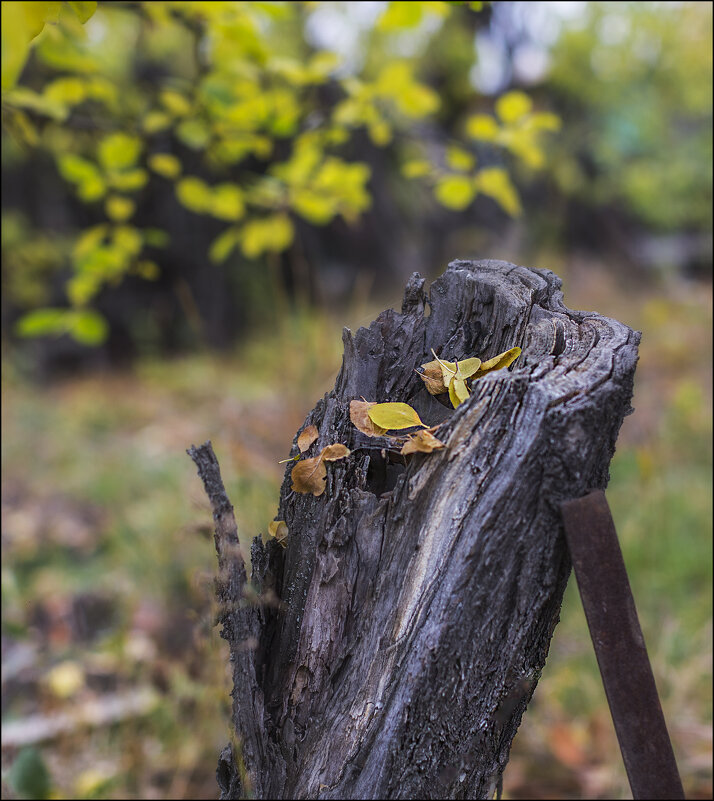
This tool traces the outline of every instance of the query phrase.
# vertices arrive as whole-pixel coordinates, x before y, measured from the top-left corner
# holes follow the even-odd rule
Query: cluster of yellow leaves
[[[423,422],[414,408],[403,402],[375,403],[363,399],[350,401],[350,420],[359,431],[369,437],[386,437],[404,442],[399,454],[430,453],[446,446],[433,433],[438,426],[430,427]],[[514,347],[484,362],[478,356],[452,362],[439,359],[432,348],[435,360],[422,365],[417,372],[431,395],[439,395],[447,392],[455,409],[470,396],[467,380],[474,380],[494,370],[506,368],[521,354],[521,347]],[[325,462],[343,459],[351,453],[345,445],[335,443],[324,447],[318,456],[300,459],[318,439],[319,433],[316,425],[309,425],[301,432],[297,440],[299,455],[283,461],[297,461],[291,472],[292,490],[318,497],[323,494],[327,475]],[[273,521],[269,526],[270,533],[286,548],[288,529],[285,521]],[[416,427],[422,429],[403,437],[388,433]]]
[[[445,149],[446,170],[440,169],[424,158],[414,158],[402,164],[402,172],[407,178],[430,177],[434,182],[434,195],[441,204],[453,210],[462,210],[468,207],[479,193],[492,198],[511,216],[517,216],[522,211],[519,196],[505,168],[496,166],[486,167],[475,172],[476,160],[471,151],[452,143]],[[467,119],[465,128],[468,138],[505,148],[533,170],[544,166],[545,155],[541,142],[542,133],[557,131],[560,126],[560,118],[549,112],[533,112],[531,99],[521,91],[511,91],[502,96],[495,104],[496,117],[483,114],[473,115]]]
[[[428,428],[421,420],[417,412],[406,403],[396,402],[377,403],[373,402],[353,400],[350,404],[350,419],[358,430],[369,437],[384,436],[395,436],[387,434],[390,430],[397,431],[419,426],[423,429],[408,436],[400,452],[403,455],[418,452],[429,453],[436,449],[443,448],[444,444],[433,435],[433,429]]]
[[[521,352],[521,347],[514,347],[484,362],[476,356],[459,361],[450,362],[439,359],[432,349],[435,360],[424,364],[417,371],[430,394],[439,395],[448,392],[451,403],[456,408],[470,396],[467,380],[475,380],[494,370],[503,369],[509,366],[517,359]]]

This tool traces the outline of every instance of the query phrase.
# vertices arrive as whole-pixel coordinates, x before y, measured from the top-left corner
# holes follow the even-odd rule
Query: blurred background
[[[643,332],[633,405],[620,434],[608,492],[687,798],[712,798],[712,4],[703,2],[200,2],[2,3],[2,772],[3,798],[216,798],[216,757],[229,738],[231,685],[227,649],[214,627],[214,555],[210,510],[185,448],[212,439],[244,541],[268,532],[293,435],[318,398],[331,388],[341,361],[341,327],[367,325],[382,308],[399,305],[405,280],[415,270],[432,280],[455,258],[496,258],[553,270],[562,277],[566,305],[614,317]],[[504,780],[504,798],[628,798],[629,790],[575,583],[571,580],[542,679],[518,733]]]

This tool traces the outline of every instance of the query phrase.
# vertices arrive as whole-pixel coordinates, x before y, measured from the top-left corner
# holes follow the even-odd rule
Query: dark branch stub
[[[219,596],[226,609],[222,622],[234,665],[234,724],[241,754],[225,748],[218,766],[222,797],[291,798],[491,798],[508,759],[511,742],[543,668],[570,568],[559,509],[562,502],[608,484],[608,467],[623,418],[629,412],[639,335],[621,323],[593,313],[570,311],[563,305],[559,279],[552,273],[494,261],[456,262],[424,293],[424,281],[415,273],[406,289],[402,313],[387,309],[366,329],[344,333],[345,357],[333,391],[320,400],[304,423],[319,428],[318,449],[339,441],[352,450],[350,457],[328,465],[326,491],[318,497],[290,492],[290,463],[282,486],[279,514],[290,530],[287,550],[256,537],[252,551],[252,585],[259,598],[280,602],[245,604],[243,562],[226,556]],[[388,441],[361,435],[349,421],[349,401],[361,399],[409,402],[428,425],[443,422],[438,435],[447,448],[398,460],[388,451]],[[454,411],[429,395],[414,368],[431,359],[431,348],[446,360],[476,355],[485,360],[518,344],[524,352],[509,370],[495,371],[474,382],[471,396]]]

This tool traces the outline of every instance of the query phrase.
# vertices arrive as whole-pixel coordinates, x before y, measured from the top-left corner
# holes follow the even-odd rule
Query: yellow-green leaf
[[[141,168],[134,168],[126,171],[118,172],[110,172],[107,177],[110,185],[117,190],[129,192],[143,188],[147,182],[149,177],[147,171]]]
[[[186,177],[177,182],[176,187],[176,193],[179,200],[186,208],[197,213],[204,213],[210,211],[212,200],[212,194],[210,188],[200,179],[193,177]]]
[[[449,397],[455,409],[456,408],[469,397],[469,392],[464,379],[457,376],[455,376],[451,381],[449,385]]]
[[[100,143],[98,149],[99,162],[108,170],[120,170],[133,167],[142,149],[142,143],[140,138],[120,132],[107,135]]]
[[[68,0],[68,5],[74,12],[82,24],[88,21],[92,17],[96,10],[97,6],[96,0],[90,0],[86,1],[78,0]]]
[[[381,428],[388,430],[399,430],[417,426],[427,427],[420,419],[416,411],[412,407],[405,403],[397,402],[388,402],[386,403],[378,403],[368,409],[368,416],[373,423]]]
[[[223,263],[239,242],[241,238],[241,232],[239,228],[231,227],[219,235],[212,243],[209,250],[209,257],[213,263]]]
[[[105,210],[110,219],[119,222],[124,222],[132,216],[135,210],[135,205],[133,201],[124,197],[116,195],[110,195],[105,202]]]
[[[469,172],[475,165],[475,157],[470,153],[464,149],[455,145],[449,145],[446,150],[446,164],[452,169],[462,172]]]
[[[149,167],[155,172],[169,179],[177,178],[180,174],[182,169],[180,160],[176,156],[166,153],[157,153],[150,156],[148,160]]]
[[[187,116],[191,110],[191,104],[186,97],[178,92],[171,90],[166,90],[161,92],[160,97],[161,102],[167,110],[176,116]]]
[[[243,198],[243,194],[238,186],[229,183],[225,183],[213,187],[210,209],[210,213],[217,218],[229,221],[236,221],[243,216],[245,209]]]

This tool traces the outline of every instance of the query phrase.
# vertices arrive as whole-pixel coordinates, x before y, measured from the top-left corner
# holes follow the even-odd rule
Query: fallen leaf
[[[304,453],[317,439],[319,435],[318,428],[314,425],[310,425],[304,429],[298,437],[297,443],[300,451]]]
[[[317,497],[324,493],[326,474],[325,461],[334,461],[344,458],[350,454],[350,450],[345,446],[339,443],[335,443],[325,447],[318,456],[301,460],[295,465],[291,472],[292,490],[302,493],[311,493]]]
[[[452,379],[449,385],[449,397],[455,409],[470,396],[465,380],[457,373]]]
[[[294,491],[302,493],[311,493],[316,497],[321,495],[325,490],[326,469],[321,455],[298,461],[291,471],[292,486],[291,487]]]
[[[460,372],[460,376],[464,381],[477,373],[482,361],[476,356],[455,362],[450,362],[439,359],[432,348],[436,360],[421,365],[422,372],[417,371],[424,382],[428,391],[432,394],[437,395],[447,392],[451,382]]]
[[[374,424],[368,414],[369,409],[377,404],[371,402],[354,400],[350,402],[350,419],[357,429],[362,433],[370,437],[383,436],[387,430]]]
[[[506,368],[512,364],[518,357],[521,353],[521,348],[516,346],[496,356],[489,360],[482,362],[474,378],[479,378],[491,371]]]
[[[323,460],[334,461],[344,458],[350,454],[350,450],[343,444],[336,443],[326,446],[321,452],[320,456]]]
[[[272,521],[269,525],[268,529],[271,536],[273,536],[282,547],[287,547],[288,529],[285,521]]]
[[[399,430],[408,428],[419,425],[425,428],[427,427],[420,419],[416,411],[412,407],[405,403],[397,402],[375,403],[368,411],[368,415],[373,423],[382,428],[389,430]]]
[[[428,453],[446,446],[437,438],[429,430],[421,430],[412,434],[399,452],[403,455],[419,452]]]

